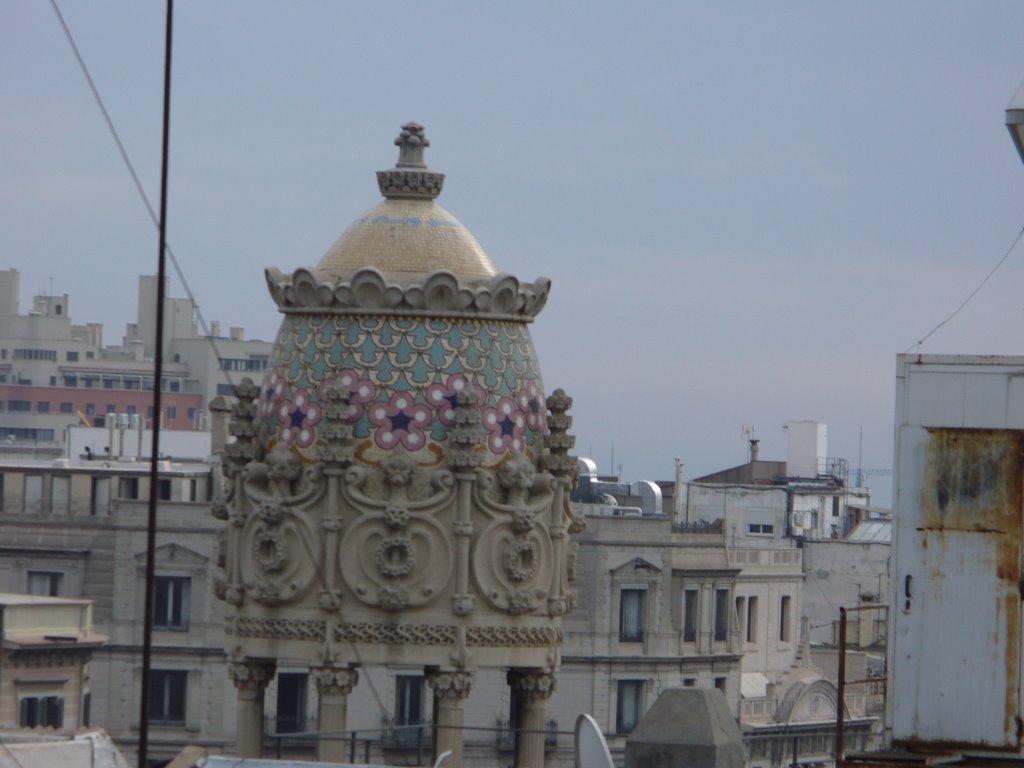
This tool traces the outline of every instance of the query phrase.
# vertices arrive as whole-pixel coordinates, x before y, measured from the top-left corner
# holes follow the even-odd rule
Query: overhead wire
[[[1024,235],[1024,227],[1021,228],[1013,242],[996,265],[990,271],[985,277],[952,313],[935,326],[934,328],[914,344],[911,345],[903,352],[908,353],[917,347],[918,351],[925,341],[952,319],[966,306],[1006,261]]]
[[[139,176],[95,83],[84,59],[58,5],[56,0],[50,0],[50,4],[55,13],[76,60],[87,82],[90,91],[99,109],[117,148],[118,152],[130,175],[136,190],[145,207],[152,222],[158,230],[160,225],[159,218],[145,191]],[[183,288],[195,311],[196,318],[205,337],[219,360],[221,356],[215,340],[210,334],[209,328],[189,284],[169,242],[165,242],[164,247],[167,255]],[[234,382],[229,371],[220,369],[227,384],[234,386]]]
[[[121,157],[131,177],[136,190],[155,226],[160,227],[160,221],[151,204],[133,164],[70,30],[60,10],[56,0],[49,0],[71,48]],[[209,330],[182,269],[169,243],[165,242],[165,251],[172,264],[188,298],[192,301],[200,326],[219,360],[220,355],[213,337],[209,335]],[[365,678],[372,695],[381,711],[386,714],[387,709],[369,674],[365,674]],[[363,662],[354,643],[349,639],[349,645],[355,656],[358,664],[362,666]],[[321,582],[326,589],[326,580],[314,558],[313,561]],[[221,370],[229,384],[233,384],[229,371]]]

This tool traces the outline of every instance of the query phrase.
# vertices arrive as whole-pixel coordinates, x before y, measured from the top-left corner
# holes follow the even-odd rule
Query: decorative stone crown
[[[388,282],[383,273],[371,266],[357,271],[349,278],[336,281],[321,279],[315,270],[300,268],[290,275],[269,267],[265,273],[270,294],[282,312],[322,312],[348,314],[378,314],[453,317],[467,317],[484,315],[490,318],[531,322],[546,304],[551,284],[548,278],[540,277],[533,283],[523,283],[510,274],[501,273],[488,280],[464,280],[445,270],[434,271],[411,283],[400,284]]]
[[[393,170],[377,171],[378,184],[381,194],[387,198],[402,198],[433,199],[439,196],[442,190],[445,174],[429,171],[423,158],[424,150],[431,142],[426,138],[423,125],[413,122],[403,124],[400,135],[393,142],[400,148],[399,160]]]

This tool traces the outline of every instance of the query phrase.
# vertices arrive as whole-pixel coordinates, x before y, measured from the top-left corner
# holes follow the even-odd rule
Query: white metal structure
[[[1024,357],[900,355],[897,364],[894,564],[889,652],[891,685],[886,719],[893,742],[909,746],[1019,752],[1021,744],[1021,596],[1022,504],[1024,480]]]

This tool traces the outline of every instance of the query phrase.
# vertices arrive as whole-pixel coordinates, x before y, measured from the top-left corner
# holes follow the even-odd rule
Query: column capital
[[[247,690],[262,693],[270,681],[274,677],[276,666],[274,662],[260,659],[246,659],[230,662],[228,666],[228,673],[236,687],[241,691]]]
[[[510,688],[525,699],[546,700],[554,693],[557,687],[557,682],[554,674],[537,670],[523,670],[511,669],[507,674],[507,682]]]
[[[468,697],[473,683],[473,673],[464,671],[439,671],[435,670],[426,672],[426,680],[433,692],[435,697],[446,700],[462,700]]]
[[[344,669],[329,666],[311,668],[311,673],[316,685],[319,695],[349,695],[358,682],[359,678],[358,670],[352,667]]]

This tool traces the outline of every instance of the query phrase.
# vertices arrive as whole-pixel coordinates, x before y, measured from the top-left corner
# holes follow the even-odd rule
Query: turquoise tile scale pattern
[[[453,424],[458,392],[475,391],[479,398],[488,464],[496,464],[510,452],[522,452],[535,459],[546,424],[543,386],[528,327],[523,323],[461,319],[291,314],[284,319],[274,350],[275,365],[267,371],[260,388],[256,421],[262,434],[297,449],[305,458],[315,459],[326,388],[336,384],[351,392],[349,419],[360,456],[378,456],[399,446],[416,455],[421,467],[439,463],[445,458],[439,448]]]

